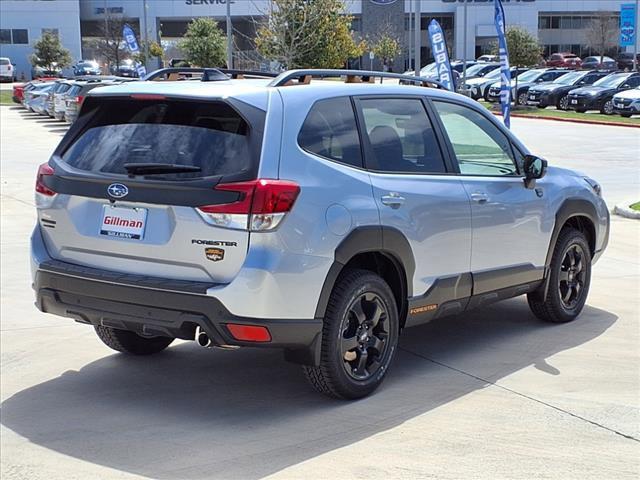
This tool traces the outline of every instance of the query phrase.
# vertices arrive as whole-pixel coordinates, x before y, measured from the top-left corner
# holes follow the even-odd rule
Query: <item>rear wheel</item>
[[[582,311],[589,291],[591,270],[591,258],[590,249],[585,235],[581,232],[567,227],[561,231],[554,249],[549,272],[549,283],[546,298],[541,299],[539,293],[535,292],[528,295],[528,303],[533,313],[540,319],[555,323],[564,323],[574,320]]]
[[[107,346],[117,351],[137,355],[149,355],[157,353],[165,349],[173,342],[174,338],[158,336],[152,337],[144,337],[130,331],[101,326],[96,326],[95,329],[98,336]]]
[[[602,114],[611,115],[614,113],[614,109],[612,100],[610,99],[604,103],[600,110]]]
[[[522,92],[518,94],[517,101],[518,105],[526,105],[528,95],[527,92]]]
[[[557,107],[560,110],[568,110],[569,105],[568,100],[568,95],[564,95],[558,100]]]
[[[331,294],[323,325],[320,366],[302,366],[306,377],[315,389],[326,395],[343,399],[357,399],[370,394],[381,384],[392,361],[397,347],[399,326],[397,309],[395,299],[389,285],[376,274],[365,270],[350,270],[339,280]]]

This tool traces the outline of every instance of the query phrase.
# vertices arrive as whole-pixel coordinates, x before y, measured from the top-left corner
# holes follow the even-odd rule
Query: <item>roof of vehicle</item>
[[[386,80],[382,83],[345,83],[340,81],[320,80],[314,80],[309,84],[304,84],[281,86],[270,86],[274,78],[260,79],[226,80],[205,82],[197,80],[175,81],[145,81],[129,82],[111,86],[105,86],[96,90],[92,90],[89,96],[100,96],[156,95],[161,96],[205,98],[215,99],[220,98],[232,98],[246,102],[264,110],[267,108],[270,92],[281,91],[287,95],[294,94],[313,101],[317,99],[345,95],[390,94],[409,94],[430,95],[444,98],[453,96],[474,103],[466,97],[448,91],[411,85],[402,85],[395,79]]]

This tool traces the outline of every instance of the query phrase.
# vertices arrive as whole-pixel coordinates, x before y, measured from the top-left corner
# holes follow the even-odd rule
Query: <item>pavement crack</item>
[[[606,426],[602,424],[579,415],[531,396],[522,393],[489,380],[457,368],[438,361],[421,354],[412,351],[402,347],[399,347],[400,350],[417,357],[443,367],[498,388],[526,399],[550,408],[567,415],[627,439],[640,443],[640,439]]]

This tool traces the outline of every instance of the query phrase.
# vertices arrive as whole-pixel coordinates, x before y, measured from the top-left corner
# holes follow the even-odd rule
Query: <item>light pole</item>
[[[468,13],[467,9],[468,5],[465,0],[463,9],[464,13],[464,20],[463,29],[464,27],[463,36],[463,59],[462,57],[463,64],[463,68],[461,84],[463,89],[466,82],[466,69],[467,63],[466,65],[467,55],[467,37]],[[460,88],[456,88],[457,86],[453,90],[460,90]]]
[[[416,0],[415,16],[414,21],[415,19],[415,33],[414,49],[415,51],[414,58],[415,76],[420,76],[421,64],[421,0]]]
[[[640,21],[640,7],[639,0],[636,0],[636,8],[635,13],[636,17],[635,21],[634,42],[633,65],[633,70],[636,71],[638,70],[638,45],[640,39],[638,33],[638,28]]]
[[[143,8],[144,30],[144,50],[145,60],[144,64],[146,69],[149,70],[149,51],[148,30],[148,26],[147,13],[148,7],[147,0],[143,0]]]
[[[227,45],[227,68],[232,69],[233,67],[232,39],[232,34],[231,11],[231,0],[226,0],[226,23]]]

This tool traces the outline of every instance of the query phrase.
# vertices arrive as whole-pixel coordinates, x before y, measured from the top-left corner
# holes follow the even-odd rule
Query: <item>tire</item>
[[[569,104],[568,95],[563,95],[558,101],[557,105],[556,105],[558,110],[568,111]]]
[[[611,115],[615,112],[612,110],[614,109],[612,100],[610,99],[605,102],[602,106],[600,110],[601,113],[607,115]]]
[[[158,336],[154,337],[144,337],[130,331],[101,326],[95,326],[96,333],[103,343],[114,350],[135,355],[149,355],[157,353],[165,349],[173,342],[174,338]]]
[[[522,92],[517,95],[517,104],[520,105],[526,105],[528,94],[527,92]]]
[[[572,321],[581,313],[587,298],[590,285],[591,267],[591,255],[589,245],[583,233],[571,228],[566,228],[561,231],[553,251],[549,274],[549,284],[546,296],[542,301],[539,292],[530,293],[527,297],[528,303],[535,316],[544,321],[555,323],[564,323]]]
[[[399,330],[399,317],[395,299],[389,285],[380,277],[368,270],[347,270],[337,282],[331,294],[323,324],[320,366],[303,366],[303,370],[308,380],[317,391],[331,397],[342,399],[356,399],[370,395],[382,382],[396,353]]]
[[[489,97],[489,89],[487,88],[484,93],[483,96],[485,102],[490,102]]]

